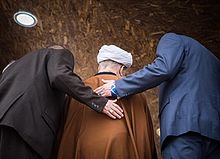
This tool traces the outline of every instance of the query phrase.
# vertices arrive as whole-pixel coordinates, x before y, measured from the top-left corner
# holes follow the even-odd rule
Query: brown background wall
[[[191,36],[199,40],[215,54],[220,59],[220,46],[219,48],[220,36],[220,3],[218,0],[149,0],[0,0],[0,70],[2,70],[10,60],[18,58],[32,50],[43,47],[56,44],[63,45],[71,50],[75,56],[76,62],[75,71],[84,79],[94,74],[97,71],[96,56],[99,49],[103,44],[114,44],[132,53],[134,60],[134,64],[129,73],[131,73],[141,68],[146,64],[152,62],[155,56],[155,49],[159,38],[166,32],[175,32]],[[13,20],[13,14],[19,10],[24,10],[29,11],[36,15],[38,19],[38,23],[36,27],[32,28],[24,28],[16,24]],[[152,113],[155,129],[159,127],[157,116],[158,102],[157,93],[157,89],[151,89],[146,92],[149,99],[149,106]],[[158,146],[159,144],[159,137],[155,135]]]

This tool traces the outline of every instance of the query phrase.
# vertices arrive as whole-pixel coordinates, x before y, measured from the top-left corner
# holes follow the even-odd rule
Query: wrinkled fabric
[[[123,109],[125,117],[120,120],[114,120],[110,118],[104,114],[98,113],[78,102],[72,99],[70,104],[62,138],[58,154],[58,159],[153,159],[157,158],[155,146],[154,142],[153,129],[152,123],[149,111],[146,100],[146,96],[143,94],[139,94],[121,99],[117,102]],[[103,84],[101,80],[104,79],[117,79],[117,77],[113,75],[109,75],[98,75],[90,78],[85,81],[86,84],[90,86],[94,89]]]

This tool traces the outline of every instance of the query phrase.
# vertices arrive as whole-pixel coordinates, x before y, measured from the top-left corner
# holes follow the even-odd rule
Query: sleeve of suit
[[[84,84],[79,76],[74,73],[73,72],[74,65],[74,61],[72,53],[67,50],[63,49],[58,50],[54,49],[50,49],[49,54],[47,68],[48,76],[50,84],[53,89],[57,89],[66,93],[75,99],[85,104],[96,111],[101,112],[108,100],[106,98],[99,96],[95,93],[93,91],[90,87],[84,85]]]
[[[177,35],[173,33],[168,33],[163,36],[159,42],[157,49],[156,58],[153,62],[153,63],[147,65],[142,69],[138,71],[119,80],[115,81],[115,84],[118,96],[122,97],[141,92],[159,85],[160,84],[165,81],[171,79],[176,75],[179,70],[184,57],[184,45],[181,38]]]

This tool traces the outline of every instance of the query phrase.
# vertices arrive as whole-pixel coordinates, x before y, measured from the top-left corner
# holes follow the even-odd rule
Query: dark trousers
[[[220,141],[217,141],[203,136],[198,133],[193,132],[189,132],[179,136],[172,136],[167,138],[162,148],[162,151],[163,159],[220,159]]]
[[[29,145],[25,142],[13,128],[5,126],[0,125],[0,159],[42,159]]]

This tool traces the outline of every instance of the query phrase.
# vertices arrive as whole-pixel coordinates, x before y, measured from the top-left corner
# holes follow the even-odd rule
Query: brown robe
[[[104,114],[98,113],[73,99],[71,100],[65,125],[64,130],[59,149],[58,154],[58,159],[153,159],[157,158],[154,140],[154,136],[152,122],[145,95],[141,93],[121,99],[116,103],[123,108],[125,117],[120,120],[114,120],[110,118]],[[90,78],[85,81],[86,85],[88,85],[94,89],[103,84],[101,80],[104,79],[118,79],[115,75],[107,74],[101,74]]]

